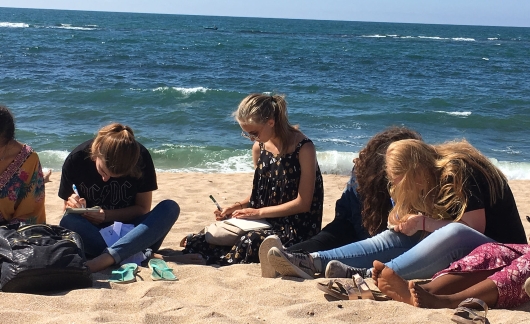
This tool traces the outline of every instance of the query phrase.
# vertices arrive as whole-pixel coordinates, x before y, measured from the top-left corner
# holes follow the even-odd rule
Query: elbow
[[[307,203],[302,203],[300,206],[300,211],[298,212],[303,213],[307,213],[311,211],[311,202]]]

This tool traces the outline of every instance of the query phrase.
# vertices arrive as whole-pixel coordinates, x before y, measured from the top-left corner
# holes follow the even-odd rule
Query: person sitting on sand
[[[312,141],[295,126],[290,125],[287,116],[287,103],[282,95],[250,94],[240,102],[238,109],[233,114],[243,131],[241,135],[253,141],[252,154],[255,169],[251,194],[221,211],[215,210],[214,214],[217,221],[228,218],[253,219],[264,219],[271,224],[271,228],[264,230],[254,230],[247,233],[233,246],[222,246],[209,244],[202,233],[188,235],[184,242],[185,246],[183,253],[197,253],[203,256],[207,264],[231,265],[229,264],[259,262],[258,250],[262,241],[269,235],[278,235],[282,243],[288,246],[304,241],[319,233],[321,227],[323,207],[323,182],[316,156],[316,151]]]
[[[479,245],[490,242],[526,244],[526,238],[513,195],[503,174],[484,156],[466,141],[454,142],[433,146],[417,140],[403,140],[390,144],[386,154],[386,171],[390,184],[390,193],[396,204],[388,216],[393,228],[371,238],[335,249],[308,254],[287,252],[272,248],[268,256],[269,262],[280,274],[310,278],[326,269],[326,277],[351,277],[355,272],[365,278],[371,277],[371,266],[374,260],[380,260],[405,279],[429,278],[437,272],[447,267],[450,263],[463,257]]]
[[[130,127],[117,123],[113,123],[100,129],[96,137],[79,145],[67,157],[63,165],[58,197],[64,199],[64,208],[89,207],[100,206],[99,211],[80,214],[69,213],[64,215],[60,222],[61,226],[79,233],[83,240],[87,257],[93,258],[86,263],[92,272],[98,272],[135,254],[149,248],[155,253],[179,216],[180,209],[177,203],[171,200],[163,200],[151,210],[152,192],[157,189],[156,175],[152,159],[146,148],[137,142]],[[133,229],[111,246],[107,246],[99,230],[110,225],[115,221],[136,225]]]
[[[15,223],[26,224],[31,224],[46,223],[45,204],[45,190],[42,170],[39,158],[36,152],[33,151],[31,147],[15,140],[15,125],[13,115],[6,106],[0,106],[0,225],[15,224]]]
[[[511,244],[487,243],[476,248],[468,255],[462,259],[452,263],[450,267],[435,274],[431,282],[423,285],[412,281],[407,281],[379,261],[374,261],[373,278],[380,291],[395,300],[407,303],[417,307],[428,308],[455,308],[467,298],[477,298],[483,301],[491,308],[513,308],[530,301],[530,296],[524,291],[525,282],[530,276],[530,246],[526,244]]]
[[[388,184],[384,167],[384,155],[389,144],[402,139],[416,139],[421,140],[420,134],[404,127],[390,127],[372,137],[354,160],[354,167],[347,185],[340,198],[336,201],[335,212],[335,218],[323,228],[321,232],[307,240],[290,246],[286,250],[292,252],[299,250],[310,252],[322,251],[343,246],[347,244],[368,238],[381,232],[387,228],[387,220],[388,214],[392,207],[390,196],[387,189]],[[276,272],[269,264],[267,254],[272,247],[283,248],[282,244],[279,238],[273,235],[266,238],[260,247],[259,254],[262,273],[262,277],[276,277]]]

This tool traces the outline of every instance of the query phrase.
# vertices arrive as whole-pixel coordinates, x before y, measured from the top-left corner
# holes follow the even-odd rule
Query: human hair
[[[6,106],[0,105],[0,144],[5,145],[9,142],[14,139],[15,131],[15,127],[14,118],[11,112]]]
[[[281,146],[279,149],[279,155],[284,155],[287,151],[292,137],[291,132],[299,132],[298,126],[289,124],[287,109],[287,103],[283,95],[267,95],[255,93],[249,95],[242,100],[237,109],[233,114],[237,122],[241,124],[264,124],[270,119],[274,120],[274,135],[280,140]]]
[[[119,123],[113,123],[101,128],[98,132],[91,146],[90,153],[93,160],[99,158],[103,160],[109,171],[116,175],[123,176],[131,176],[137,178],[141,177],[141,172],[138,166],[138,162],[140,158],[140,146],[135,139],[133,131],[130,127]]]
[[[490,203],[494,203],[498,197],[502,197],[507,180],[500,170],[475,148],[465,140],[448,142],[437,145],[429,145],[420,141],[412,140],[404,140],[390,144],[386,156],[386,168],[389,179],[401,179],[396,183],[390,184],[390,192],[396,204],[389,215],[403,215],[389,220],[395,224],[406,220],[405,215],[420,213],[435,219],[447,219],[457,221],[464,215],[468,202],[468,193],[465,189],[467,183],[471,177],[482,176],[486,180],[490,194]]]
[[[415,131],[404,127],[390,127],[373,136],[359,153],[358,158],[354,159],[354,171],[359,189],[357,189],[362,201],[362,210],[361,212],[363,225],[372,236],[386,229],[388,217],[388,213],[392,208],[385,170],[385,154],[389,145],[394,142],[405,139],[413,139],[422,140],[421,135]]]

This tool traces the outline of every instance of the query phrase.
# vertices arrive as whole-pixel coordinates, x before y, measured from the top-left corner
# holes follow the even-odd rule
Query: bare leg
[[[103,270],[114,264],[115,262],[114,258],[109,254],[108,253],[104,253],[93,259],[86,262],[87,267],[89,268],[92,273],[98,272]]]
[[[432,281],[421,286],[426,291],[432,294],[439,295],[445,295],[454,294],[462,291],[481,282],[497,271],[499,270],[487,270],[477,271],[469,273],[450,273],[440,276],[436,278]]]
[[[378,288],[386,295],[394,300],[399,301],[413,305],[413,299],[410,292],[409,287],[409,282],[405,280],[395,273],[391,268],[387,267],[382,263],[376,260],[373,263],[374,268],[373,271],[373,278],[377,279],[376,283]]]
[[[498,289],[494,282],[490,279],[486,279],[464,290],[454,294],[444,295],[435,295],[428,292],[419,285],[409,281],[410,294],[412,295],[413,305],[417,307],[428,308],[456,308],[460,302],[467,298],[478,298],[482,300],[490,307],[494,307],[498,298]]]

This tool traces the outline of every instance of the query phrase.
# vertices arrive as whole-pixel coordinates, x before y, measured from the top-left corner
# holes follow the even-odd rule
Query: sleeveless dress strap
[[[312,141],[308,138],[307,137],[303,139],[297,144],[295,151],[292,153],[298,153],[301,148],[304,144],[309,142],[312,143]]]

